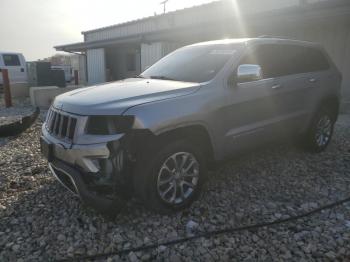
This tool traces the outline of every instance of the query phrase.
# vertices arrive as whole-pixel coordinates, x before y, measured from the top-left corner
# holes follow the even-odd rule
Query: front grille
[[[59,112],[51,108],[48,113],[48,115],[46,121],[46,128],[49,132],[52,135],[58,138],[64,139],[70,141],[72,141],[74,137],[75,132],[77,123],[77,118],[65,113]]]

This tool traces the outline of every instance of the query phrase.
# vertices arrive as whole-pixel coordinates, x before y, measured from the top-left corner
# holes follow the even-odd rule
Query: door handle
[[[270,88],[275,89],[279,89],[283,86],[279,84],[275,85],[274,85]]]
[[[24,68],[20,68],[22,69],[19,71],[24,72]]]
[[[310,83],[314,83],[318,81],[317,80],[316,78],[310,78],[309,81]]]

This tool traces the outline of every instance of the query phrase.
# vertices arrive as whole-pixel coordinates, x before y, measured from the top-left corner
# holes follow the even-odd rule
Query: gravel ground
[[[231,161],[223,165],[211,174],[201,196],[190,209],[173,215],[157,215],[147,210],[135,201],[129,202],[124,210],[112,221],[101,216],[82,204],[72,196],[53,179],[48,170],[46,161],[40,156],[39,147],[40,124],[39,119],[34,126],[17,138],[0,147],[0,261],[48,261],[120,250],[149,243],[177,238],[230,226],[235,227],[274,220],[302,213],[325,204],[350,196],[350,115],[341,115],[337,124],[333,140],[327,151],[320,154],[307,154],[288,144],[273,146]],[[312,216],[287,223],[255,230],[220,235],[210,238],[204,238],[167,247],[161,246],[156,249],[105,258],[109,261],[140,261],[156,260],[165,261],[311,261],[350,261],[350,202],[336,208],[324,211]]]
[[[13,106],[8,108],[5,107],[4,101],[3,94],[0,94],[0,126],[2,125],[9,124],[16,121],[20,120],[23,116],[26,116],[32,114],[35,109],[31,106],[29,98],[22,98],[12,99],[12,102]]]

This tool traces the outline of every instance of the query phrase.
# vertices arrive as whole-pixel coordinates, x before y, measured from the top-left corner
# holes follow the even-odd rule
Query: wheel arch
[[[214,159],[214,151],[211,137],[206,127],[200,124],[192,124],[190,125],[178,127],[174,129],[165,131],[158,134],[157,137],[161,143],[163,143],[170,140],[171,141],[183,139],[195,143],[196,146],[200,146],[208,160],[211,161]]]
[[[326,108],[324,107],[331,109],[335,121],[336,121],[338,117],[340,106],[340,100],[338,96],[334,95],[330,95],[325,97],[318,103],[317,110],[316,108],[317,111],[321,109],[322,108]]]
[[[181,140],[186,140],[200,147],[203,151],[208,161],[211,162],[214,160],[214,150],[211,137],[206,127],[200,124],[191,124],[189,125],[183,126],[165,130],[160,132],[155,133],[150,130],[146,129],[138,130],[134,130],[130,135],[131,140],[133,140],[132,146],[134,151],[137,155],[137,151],[144,149],[157,149],[170,141]]]

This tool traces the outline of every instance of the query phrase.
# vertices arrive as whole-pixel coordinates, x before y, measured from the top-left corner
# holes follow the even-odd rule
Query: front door
[[[257,146],[273,139],[273,135],[274,126],[279,117],[279,111],[275,88],[275,79],[265,72],[268,69],[265,63],[265,53],[267,51],[259,46],[254,48],[249,49],[237,65],[252,64],[258,65],[262,68],[263,76],[261,80],[236,83],[235,86],[228,86],[226,92],[227,92],[226,101],[227,105],[224,110],[226,124],[225,133],[225,141],[224,145],[226,154],[230,154],[234,153]],[[233,74],[236,74],[237,69],[233,69]]]
[[[271,129],[272,125],[275,121],[277,109],[272,97],[271,96],[271,88],[274,83],[274,79],[264,79],[259,81],[240,83],[238,83],[236,87],[232,90],[232,94],[227,98],[231,100],[231,105],[226,107],[225,113],[227,121],[227,127],[225,135],[226,144],[225,145],[228,154],[237,152],[257,146],[270,140]]]

